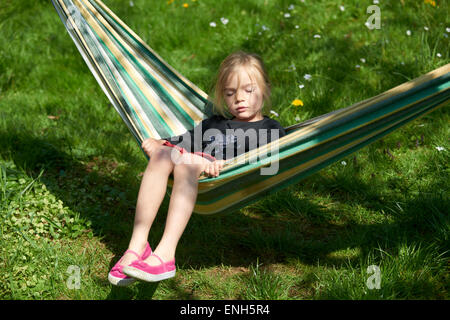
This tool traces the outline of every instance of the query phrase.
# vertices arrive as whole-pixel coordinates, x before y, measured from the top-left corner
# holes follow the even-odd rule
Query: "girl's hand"
[[[208,162],[204,162],[203,173],[204,171],[205,175],[212,177],[216,177],[219,176],[220,171],[222,170],[225,162],[224,160],[217,160],[212,162],[208,160],[205,160]]]
[[[151,155],[157,148],[165,143],[165,140],[159,140],[152,138],[148,138],[143,141],[141,146],[145,153],[150,157],[151,157]]]

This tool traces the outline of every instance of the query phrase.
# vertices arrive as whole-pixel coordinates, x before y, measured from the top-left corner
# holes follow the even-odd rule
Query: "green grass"
[[[108,283],[106,275],[126,248],[131,234],[136,198],[146,159],[89,71],[49,1],[3,0],[0,5],[0,197],[0,299],[449,299],[449,228],[449,111],[445,107],[412,122],[374,143],[292,186],[237,211],[211,216],[194,215],[181,239],[177,253],[177,277],[157,284],[137,283],[127,288],[115,288]],[[369,16],[365,10],[373,1],[240,1],[186,0],[189,8],[182,8],[182,1],[135,1],[103,0],[106,4],[172,66],[205,91],[210,92],[220,61],[231,52],[240,49],[259,53],[265,60],[272,84],[272,110],[279,113],[278,120],[285,126],[353,104],[449,63],[448,1],[437,1],[436,8],[421,1],[381,1],[381,30],[369,30],[364,25]],[[161,236],[168,202],[166,198],[149,236],[150,245],[155,246]],[[370,289],[368,266],[378,266],[381,278],[380,289]],[[71,265],[79,269],[81,282],[77,290],[71,286]],[[289,105],[296,97],[305,103],[299,108]],[[222,24],[220,17],[229,18],[228,24]],[[311,82],[302,78],[311,73]]]

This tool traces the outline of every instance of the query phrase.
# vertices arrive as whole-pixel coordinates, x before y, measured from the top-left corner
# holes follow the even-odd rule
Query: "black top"
[[[276,121],[266,116],[261,120],[253,122],[247,122],[236,120],[230,120],[218,115],[215,115],[210,118],[204,120],[194,128],[181,135],[165,139],[171,143],[185,149],[189,152],[202,152],[207,153],[213,156],[218,160],[225,160],[239,155],[266,144],[283,136],[286,134],[284,128]]]

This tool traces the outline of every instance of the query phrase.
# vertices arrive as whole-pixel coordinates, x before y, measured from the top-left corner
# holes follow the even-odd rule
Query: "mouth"
[[[235,109],[237,110],[235,111],[239,112],[243,112],[248,108],[246,107],[239,107]]]

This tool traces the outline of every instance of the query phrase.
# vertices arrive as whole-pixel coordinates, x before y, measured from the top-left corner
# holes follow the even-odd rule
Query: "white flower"
[[[262,30],[265,31],[269,30],[269,28],[264,25],[262,25]]]
[[[303,89],[304,87],[303,83],[302,85],[301,83],[299,86],[300,89]]]
[[[344,166],[346,166],[348,164],[344,161],[343,161],[340,163]]]
[[[406,31],[407,36],[411,36],[411,31],[409,30]]]
[[[361,66],[360,65],[356,65],[355,68],[359,69]]]
[[[341,11],[345,11],[345,7],[342,5],[339,7]]]
[[[295,71],[296,69],[296,68],[295,64],[292,64],[288,67],[289,71]]]
[[[447,27],[446,30],[447,33],[450,33],[450,27]]]
[[[373,4],[379,4],[379,1],[377,0],[373,0]]]
[[[277,117],[280,115],[276,112],[272,110],[269,112]]]
[[[133,7],[134,5],[133,1],[130,1],[129,3],[130,7]]]
[[[317,39],[322,37],[318,34],[317,34],[313,36],[315,37],[313,38],[317,38]]]
[[[296,122],[299,122],[301,120],[299,116],[296,116],[295,119]]]
[[[361,58],[360,60],[362,63],[366,63],[366,59],[365,58]]]
[[[429,31],[429,28],[426,26],[424,26],[424,30],[427,31]]]
[[[443,56],[439,53],[437,53],[437,57],[441,58]]]
[[[284,16],[285,18],[289,18],[292,16],[288,13],[285,13]]]
[[[221,22],[225,25],[230,21],[226,18],[222,17],[221,19],[220,17]]]
[[[444,151],[445,149],[445,148],[438,146],[436,147],[435,148],[439,151]]]
[[[216,27],[216,23],[214,22],[210,22],[209,26],[210,24],[210,27]]]
[[[304,77],[305,80],[310,81],[311,81],[312,77],[310,74],[305,74]]]
[[[290,6],[289,4],[288,10],[294,10],[294,6],[292,3]]]
[[[298,29],[300,27],[297,25],[295,25],[295,28]]]

